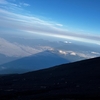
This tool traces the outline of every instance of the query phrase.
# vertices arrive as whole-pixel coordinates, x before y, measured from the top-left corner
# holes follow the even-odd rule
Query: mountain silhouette
[[[34,71],[22,74],[6,75],[5,76],[3,75],[0,76],[0,98],[14,100],[48,100],[46,99],[55,100],[53,99],[62,100],[71,100],[81,100],[79,99],[86,100],[90,100],[92,99],[97,100],[98,97],[100,100],[100,57],[96,58],[90,59],[89,60],[85,60],[77,62],[66,64],[64,64],[57,66],[49,68],[36,71]]]
[[[67,60],[52,52],[48,50],[46,50],[46,51],[38,53],[38,54],[33,55],[26,57],[13,61],[0,65],[0,74],[10,74],[19,73],[23,73],[36,70],[47,68],[57,65],[65,63],[69,63],[70,61]]]

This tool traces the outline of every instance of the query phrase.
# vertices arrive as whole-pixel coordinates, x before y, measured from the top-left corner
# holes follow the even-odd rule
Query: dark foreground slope
[[[10,99],[11,100],[37,100],[35,99],[41,100],[45,100],[43,99],[49,100],[47,99],[54,100],[61,100],[80,99],[90,100],[92,99],[97,100],[97,98],[100,99],[100,58],[93,58],[95,59],[86,60],[68,64],[65,64],[50,68],[42,70],[31,72],[23,74],[16,75],[2,76],[0,78],[0,100],[2,99],[6,100]]]

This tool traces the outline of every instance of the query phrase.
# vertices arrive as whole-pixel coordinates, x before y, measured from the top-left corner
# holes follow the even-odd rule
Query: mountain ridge
[[[46,51],[38,53],[34,55],[29,56],[22,58],[19,59],[2,65],[0,65],[1,71],[0,69],[0,74],[7,74],[20,73],[24,73],[30,71],[42,69],[52,67],[50,66],[58,65],[63,63],[67,63],[71,62],[67,60],[54,53],[50,52],[52,51],[46,50]]]

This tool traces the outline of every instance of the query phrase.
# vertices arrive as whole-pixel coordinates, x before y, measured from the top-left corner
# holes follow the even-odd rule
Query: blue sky
[[[15,31],[16,30],[23,34],[25,33],[30,34],[28,33],[49,36],[58,37],[66,39],[89,42],[93,43],[100,44],[100,0],[0,0],[0,31],[5,33],[6,32],[10,33]],[[9,31],[5,31],[6,28]]]
[[[34,14],[46,17],[46,18],[50,18],[50,19],[65,25],[70,28],[77,30],[79,29],[82,30],[89,32],[98,33],[100,32],[100,0],[41,0],[43,1],[39,0],[31,0],[32,5],[29,10],[31,10],[33,14]],[[26,1],[27,3],[27,0]]]

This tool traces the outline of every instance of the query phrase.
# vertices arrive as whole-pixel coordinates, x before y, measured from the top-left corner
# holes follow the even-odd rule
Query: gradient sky
[[[59,37],[67,39],[82,41],[89,42],[93,43],[100,44],[100,0],[0,0],[0,32],[4,33],[6,32],[15,34],[14,33],[14,31],[18,31],[22,34],[27,33],[44,35],[48,36]]]

